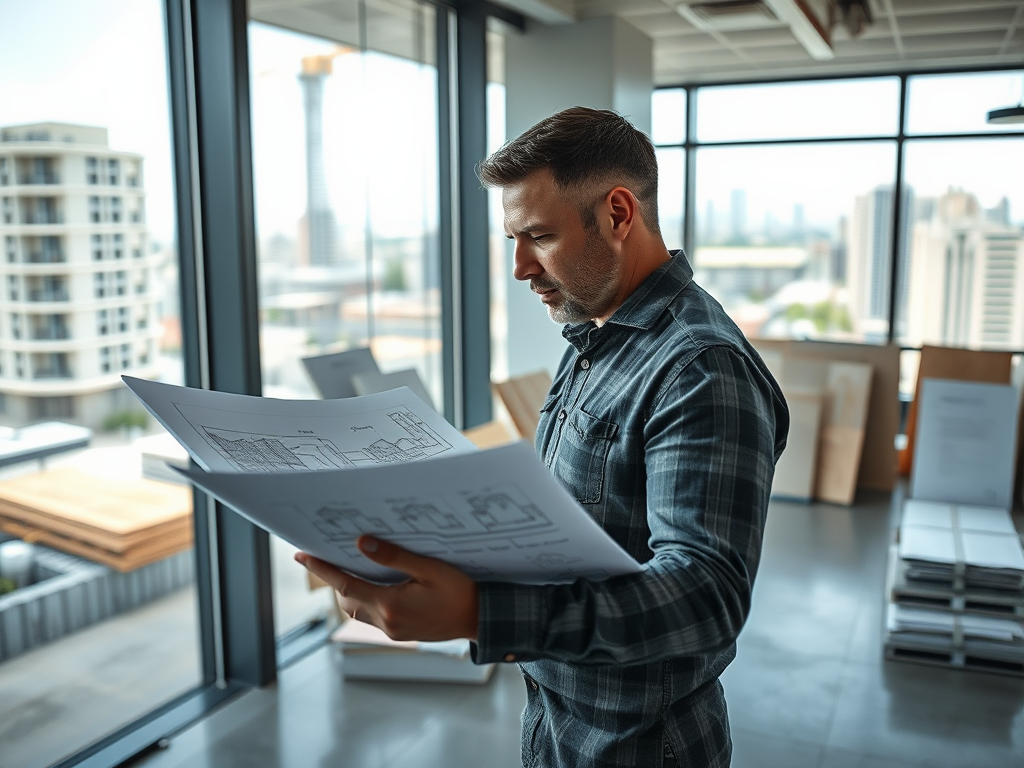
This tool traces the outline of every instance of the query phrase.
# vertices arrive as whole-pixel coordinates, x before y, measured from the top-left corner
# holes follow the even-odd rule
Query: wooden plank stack
[[[63,468],[23,476],[0,482],[0,530],[23,539],[48,545],[124,572],[128,572],[188,549],[193,541],[191,491],[187,487],[141,479],[115,481],[86,474],[77,470]]]

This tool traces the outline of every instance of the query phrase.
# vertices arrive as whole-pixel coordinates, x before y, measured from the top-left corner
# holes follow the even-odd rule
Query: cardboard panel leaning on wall
[[[894,487],[897,459],[895,440],[899,425],[899,395],[900,349],[895,344],[887,346],[829,342],[792,341],[789,345],[789,354],[801,357],[815,357],[832,361],[868,363],[873,368],[860,467],[857,478],[857,487],[888,491]]]
[[[854,501],[862,455],[873,371],[870,364],[834,361],[829,363],[825,402],[819,439],[818,460],[814,494],[816,499],[850,506]]]
[[[909,476],[911,472],[915,443],[918,401],[917,395],[921,390],[921,383],[924,379],[933,378],[985,383],[1006,384],[1010,382],[1012,356],[1011,352],[985,351],[923,345],[914,398],[910,406],[906,424],[907,444],[899,456],[899,470],[901,474]]]

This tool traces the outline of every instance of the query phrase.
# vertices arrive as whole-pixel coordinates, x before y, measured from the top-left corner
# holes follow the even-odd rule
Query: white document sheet
[[[351,468],[432,458],[452,453],[476,452],[475,446],[407,388],[358,398],[327,400],[277,400],[182,387],[123,376],[123,380],[161,424],[186,448],[197,464],[207,471],[257,473],[270,473]]]
[[[379,373],[379,369],[370,348],[359,348],[340,352],[303,358],[302,362],[310,378],[323,399],[332,399],[354,397],[357,393],[351,380],[354,375],[366,372]]]
[[[914,498],[953,503],[1010,509],[1015,470],[1017,427],[1018,392],[1014,386],[925,378],[922,385],[910,494]]]
[[[418,397],[433,408],[434,402],[415,369],[410,368],[388,373],[372,372],[364,372],[352,375],[351,381],[357,395],[363,396],[382,392],[402,387],[407,387]]]
[[[404,581],[404,575],[370,562],[354,545],[359,534],[372,534],[420,554],[443,559],[477,580],[513,581],[523,583],[563,583],[582,577],[594,580],[641,571],[641,566],[603,531],[548,472],[525,441],[493,449],[409,463],[372,466],[364,469],[269,474],[205,473],[194,469],[183,473],[196,484],[249,519],[309,553],[360,577],[380,583]]]

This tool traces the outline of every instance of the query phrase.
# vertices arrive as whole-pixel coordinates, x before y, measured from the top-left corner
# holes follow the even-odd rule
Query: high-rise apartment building
[[[0,296],[0,420],[12,426],[57,418],[99,427],[107,416],[136,405],[119,380],[122,373],[151,377],[156,375],[157,340],[160,334],[156,314],[157,291],[153,287],[154,258],[148,250],[142,156],[110,149],[106,128],[54,123],[0,127]]]
[[[1024,346],[1024,232],[1008,223],[1008,215],[1001,211],[984,211],[974,195],[963,191],[951,191],[939,198],[931,208],[931,215],[915,225],[911,255],[911,272],[908,317],[908,338],[910,342],[993,348],[1019,348]]]
[[[847,228],[847,249],[845,261],[850,313],[856,332],[869,339],[884,339],[887,335],[894,207],[893,187],[883,185],[855,199],[854,209]],[[898,254],[905,266],[910,240],[911,227],[905,215],[901,220]],[[909,188],[903,187],[902,211],[912,211],[913,193]],[[901,298],[905,300],[906,279],[901,281]],[[900,274],[905,275],[907,270],[901,269]]]

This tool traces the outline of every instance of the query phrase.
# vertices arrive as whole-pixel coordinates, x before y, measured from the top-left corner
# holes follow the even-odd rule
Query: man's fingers
[[[432,558],[420,556],[389,542],[362,534],[357,541],[357,545],[360,551],[368,558],[376,563],[399,571],[417,579],[427,576],[436,569],[437,561]]]
[[[362,587],[371,587],[372,585],[342,571],[331,564],[303,552],[297,552],[294,556],[295,560],[301,564],[336,590],[344,597],[352,596],[354,592],[359,592]]]

